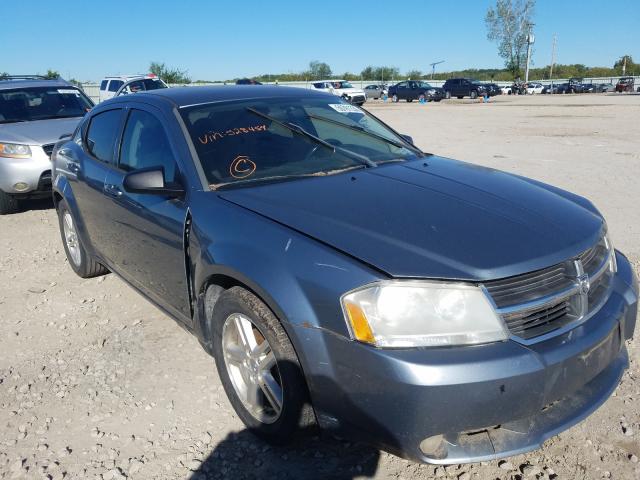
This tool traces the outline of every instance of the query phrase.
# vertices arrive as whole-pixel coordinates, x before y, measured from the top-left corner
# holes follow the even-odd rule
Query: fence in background
[[[95,103],[99,102],[99,83],[85,83],[80,85],[84,91]],[[615,85],[621,77],[593,77],[583,79],[583,83],[594,84],[606,84],[610,83]],[[301,88],[309,88],[313,81],[292,81],[288,82],[269,82],[268,84],[272,85],[289,86]],[[187,86],[191,87],[202,86],[218,86],[233,85],[233,83],[220,83],[202,83],[180,84],[170,84],[169,87],[178,87]],[[554,79],[552,80],[531,80],[530,83],[540,83],[544,85],[565,83],[569,79]],[[357,80],[351,82],[354,86],[362,88],[371,84],[381,83],[373,80],[366,81]],[[430,80],[426,79],[425,81],[436,87],[440,87],[444,84],[445,80]],[[513,82],[497,81],[495,83],[501,86],[509,86]],[[640,76],[635,76],[635,85],[640,87]],[[401,80],[392,80],[384,83],[390,84],[394,84]]]

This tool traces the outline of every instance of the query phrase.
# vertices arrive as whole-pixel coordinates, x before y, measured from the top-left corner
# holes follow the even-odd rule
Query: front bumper
[[[624,340],[632,337],[635,326],[638,298],[637,281],[626,258],[617,253],[618,267],[609,299],[589,320],[566,333],[537,344],[525,346],[513,340],[478,346],[431,349],[384,350],[354,342],[324,330],[292,325],[291,332],[308,381],[311,396],[320,426],[340,434],[359,438],[406,458],[429,463],[450,464],[483,461],[517,454],[539,448],[545,440],[579,422],[600,406],[617,386],[628,362]]]
[[[32,153],[32,158],[14,158],[0,157],[0,190],[6,193],[22,197],[51,195],[51,163],[49,157],[40,146],[30,146]],[[19,189],[14,186],[21,183],[27,186]]]

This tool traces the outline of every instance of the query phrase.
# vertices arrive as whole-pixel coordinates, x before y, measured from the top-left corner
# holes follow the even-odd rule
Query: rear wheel
[[[471,91],[470,94],[471,99],[476,99],[478,95],[477,91]]]
[[[18,200],[13,196],[4,192],[4,191],[0,190],[0,215],[10,214],[18,211]]]
[[[445,94],[445,99],[450,99],[451,97],[451,93],[448,91],[446,91]]]
[[[397,103],[399,100],[399,98],[395,93],[392,97],[392,101],[395,103]]]
[[[75,221],[68,207],[67,202],[62,199],[58,205],[58,214],[61,236],[67,259],[71,267],[77,275],[83,278],[90,278],[106,274],[108,271],[105,267],[91,258],[87,253],[81,242],[76,226]]]
[[[315,417],[308,400],[307,388],[297,355],[283,327],[266,305],[250,292],[240,287],[233,287],[221,294],[212,312],[213,348],[217,369],[226,393],[235,411],[247,427],[257,435],[273,443],[286,443],[300,427],[309,426],[315,424]]]

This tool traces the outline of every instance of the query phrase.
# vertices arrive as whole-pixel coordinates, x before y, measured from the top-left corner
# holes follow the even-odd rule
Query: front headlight
[[[411,347],[468,345],[507,340],[508,332],[502,320],[496,312],[491,301],[481,288],[473,285],[420,281],[390,281],[373,284],[347,293],[341,299],[344,315],[353,339],[380,347]]]
[[[0,157],[21,158],[31,158],[31,148],[27,145],[16,144],[6,143],[0,143]]]
[[[427,93],[431,95],[433,95],[437,92],[433,89],[429,89]]]

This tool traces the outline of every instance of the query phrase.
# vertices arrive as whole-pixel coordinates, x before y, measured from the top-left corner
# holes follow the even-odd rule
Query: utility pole
[[[557,41],[557,36],[558,35],[554,34],[552,46],[552,52],[549,77],[552,81],[553,74],[553,70],[555,62],[556,49]]]
[[[433,78],[435,71],[435,66],[439,64],[444,63],[444,60],[440,61],[438,61],[430,64],[430,65],[432,68],[431,76],[430,79],[434,79]]]
[[[529,68],[531,53],[531,45],[534,43],[535,39],[534,35],[530,32],[534,24],[530,23],[528,24],[527,45],[527,57],[526,61],[525,80],[525,84],[529,83],[528,82],[529,74]]]
[[[623,77],[624,75],[625,77],[626,71],[627,55],[626,57],[626,54],[623,58],[622,73]]]

